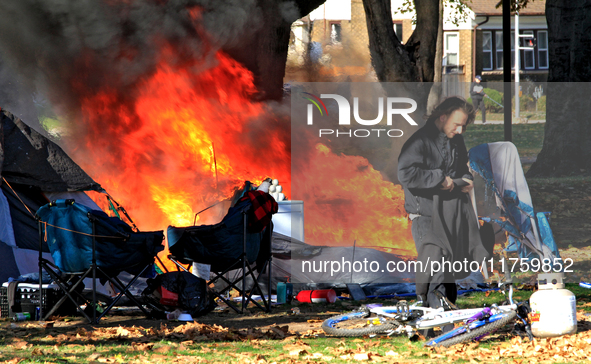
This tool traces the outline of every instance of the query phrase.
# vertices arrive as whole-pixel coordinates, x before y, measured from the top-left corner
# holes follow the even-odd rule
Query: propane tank
[[[554,337],[569,334],[573,334],[577,332],[576,300],[575,295],[564,287],[563,279],[564,273],[546,273],[538,275],[538,290],[530,298],[531,313],[529,315],[533,335],[537,337]]]

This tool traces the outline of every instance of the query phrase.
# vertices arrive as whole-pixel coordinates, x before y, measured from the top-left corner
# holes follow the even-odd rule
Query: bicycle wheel
[[[371,313],[367,310],[357,311],[331,317],[324,321],[321,327],[328,334],[333,336],[352,337],[361,337],[367,335],[385,333],[390,330],[396,329],[400,325],[395,319],[387,319],[385,322],[383,317],[380,321],[370,317]],[[376,321],[376,323],[372,323],[372,321]]]
[[[428,341],[425,345],[428,346],[434,346],[449,347],[453,345],[474,340],[487,335],[506,325],[508,323],[515,319],[516,315],[515,311],[501,313],[495,316],[500,317],[496,320],[485,324],[469,331],[466,331],[465,327],[459,327],[447,333],[443,334]],[[458,332],[460,334],[453,335]]]

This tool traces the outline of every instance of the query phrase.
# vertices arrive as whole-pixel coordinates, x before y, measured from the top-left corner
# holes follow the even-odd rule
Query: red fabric
[[[278,205],[274,198],[268,193],[261,191],[248,191],[239,201],[250,199],[252,203],[252,208],[249,214],[249,228],[251,232],[262,232],[266,226],[268,226],[272,218],[272,214],[277,213],[278,209]]]

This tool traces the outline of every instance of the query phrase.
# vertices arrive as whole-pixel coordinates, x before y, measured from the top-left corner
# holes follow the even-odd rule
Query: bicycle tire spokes
[[[386,334],[391,333],[401,325],[397,320],[385,318],[380,316],[370,316],[370,310],[366,311],[359,311],[353,314],[345,314],[326,319],[322,325],[322,329],[328,334],[336,336],[353,337],[358,337],[367,335]]]
[[[478,341],[515,319],[517,315],[515,311],[508,311],[492,315],[486,319],[475,321],[469,324],[454,329],[449,332],[432,339],[425,343],[426,346],[439,346],[448,347],[460,343],[471,341]]]

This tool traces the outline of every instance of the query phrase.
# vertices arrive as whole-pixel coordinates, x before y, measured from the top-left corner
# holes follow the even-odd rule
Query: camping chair
[[[266,312],[270,312],[271,274],[271,246],[272,224],[269,219],[262,231],[252,231],[252,222],[255,218],[253,212],[252,203],[248,198],[238,202],[236,206],[230,208],[227,214],[220,223],[213,225],[207,225],[187,227],[179,227],[169,226],[167,232],[169,248],[171,254],[168,258],[180,269],[188,271],[183,265],[194,263],[210,265],[211,274],[209,278],[204,277],[209,285],[219,284],[222,288],[214,290],[214,294],[231,308],[238,313],[243,313],[249,302],[254,303],[257,307]],[[241,295],[241,304],[240,308],[228,298],[224,297],[223,293],[235,288]],[[269,297],[265,296],[259,281],[260,275],[267,269],[269,270],[266,282],[266,291]],[[262,300],[262,305],[253,298],[253,293],[257,292],[261,294]],[[247,289],[247,277],[252,280],[252,289]],[[229,274],[239,272],[232,279]],[[255,270],[259,272],[256,276]]]
[[[484,188],[485,203],[478,211],[483,221],[497,223],[508,236],[508,245],[505,251],[516,251],[521,259],[547,259],[554,264],[556,259],[561,260],[547,217],[548,213],[534,211],[530,192],[523,171],[517,148],[510,142],[497,142],[479,145],[469,150],[470,168],[484,180]],[[494,198],[490,200],[488,190],[492,192]]]
[[[135,232],[124,222],[116,218],[108,217],[104,212],[91,209],[72,200],[57,200],[43,206],[37,212],[39,228],[39,261],[40,277],[44,269],[65,294],[47,314],[40,312],[39,319],[46,319],[53,314],[66,299],[70,299],[75,305],[78,311],[92,324],[97,324],[124,295],[148,316],[149,313],[129,290],[140,276],[153,267],[154,258],[158,252],[163,250],[163,231],[149,232]],[[96,278],[111,283],[119,292],[102,312],[98,312]],[[92,302],[88,302],[82,293],[84,278],[92,278]],[[54,263],[42,257],[41,248],[45,240],[49,247]],[[117,276],[124,271],[130,273],[134,277],[125,285]],[[81,308],[82,304],[87,304],[86,311]]]

